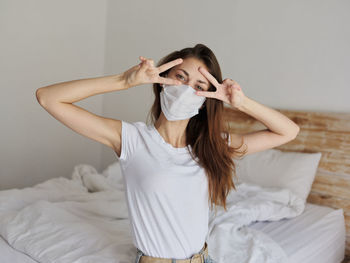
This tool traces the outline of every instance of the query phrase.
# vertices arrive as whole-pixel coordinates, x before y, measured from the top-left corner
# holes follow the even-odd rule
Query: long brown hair
[[[186,128],[186,141],[187,147],[192,157],[199,165],[205,169],[208,180],[209,200],[212,205],[222,205],[226,211],[226,198],[232,188],[236,190],[233,179],[236,175],[235,166],[233,158],[244,155],[246,151],[242,152],[237,151],[243,144],[236,148],[228,146],[228,124],[224,122],[223,117],[224,106],[223,101],[213,98],[207,98],[198,114],[194,116],[190,119]],[[193,47],[185,48],[179,51],[175,51],[162,58],[158,63],[157,67],[178,58],[195,58],[201,61],[207,66],[208,70],[216,79],[220,83],[222,83],[222,76],[219,64],[213,52],[209,48],[202,44],[198,44]],[[160,95],[162,88],[159,83],[153,83],[153,90],[155,99],[148,116],[151,115],[153,125],[161,114]],[[172,69],[168,69],[159,75],[164,77]],[[210,83],[209,91],[214,91],[217,89]],[[191,144],[192,152],[187,146]],[[222,134],[226,135],[223,138]]]

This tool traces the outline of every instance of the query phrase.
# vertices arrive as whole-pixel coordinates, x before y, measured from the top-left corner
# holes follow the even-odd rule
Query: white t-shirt
[[[133,241],[134,245],[147,255],[154,257],[182,259],[188,258],[201,250],[207,238],[209,213],[208,188],[208,182],[204,168],[200,167],[192,158],[186,148],[177,148],[166,142],[156,129],[153,124],[148,125],[143,122],[136,122],[130,123],[122,120],[121,149],[121,156],[116,158],[120,161],[121,169],[125,186],[125,195],[127,202]]]

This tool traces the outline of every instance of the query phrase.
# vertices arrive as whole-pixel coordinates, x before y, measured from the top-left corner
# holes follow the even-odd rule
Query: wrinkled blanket
[[[94,262],[107,263],[133,263],[136,255],[136,249],[132,243],[123,183],[121,178],[110,178],[98,173],[91,165],[82,164],[75,166],[71,180],[63,177],[50,179],[34,186],[21,189],[13,189],[0,191],[0,234],[13,248],[28,255],[36,261],[44,263],[50,262],[85,263]],[[209,228],[207,239],[210,255],[218,263],[257,263],[288,262],[287,256],[279,245],[262,232],[249,228],[250,224],[256,221],[275,220],[294,217],[302,213],[305,203],[287,189],[265,188],[255,185],[241,183],[236,186],[237,191],[232,190],[227,199],[227,212],[220,206],[210,211]]]

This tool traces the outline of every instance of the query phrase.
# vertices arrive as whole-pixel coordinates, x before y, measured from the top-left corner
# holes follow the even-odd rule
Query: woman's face
[[[199,72],[198,67],[202,67],[208,70],[208,69],[204,63],[199,60],[195,58],[185,58],[182,63],[175,66],[169,71],[168,76],[170,78],[178,80],[184,84],[190,86],[196,90],[202,91],[206,91],[209,89],[210,85],[207,79]]]

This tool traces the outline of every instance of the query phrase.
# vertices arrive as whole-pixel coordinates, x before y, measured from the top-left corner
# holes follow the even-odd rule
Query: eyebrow
[[[206,82],[201,80],[196,80],[200,83],[202,83],[207,85],[208,87],[209,85],[210,84]],[[184,69],[178,69],[182,71],[186,74],[187,77],[189,77],[188,71],[187,73]]]

